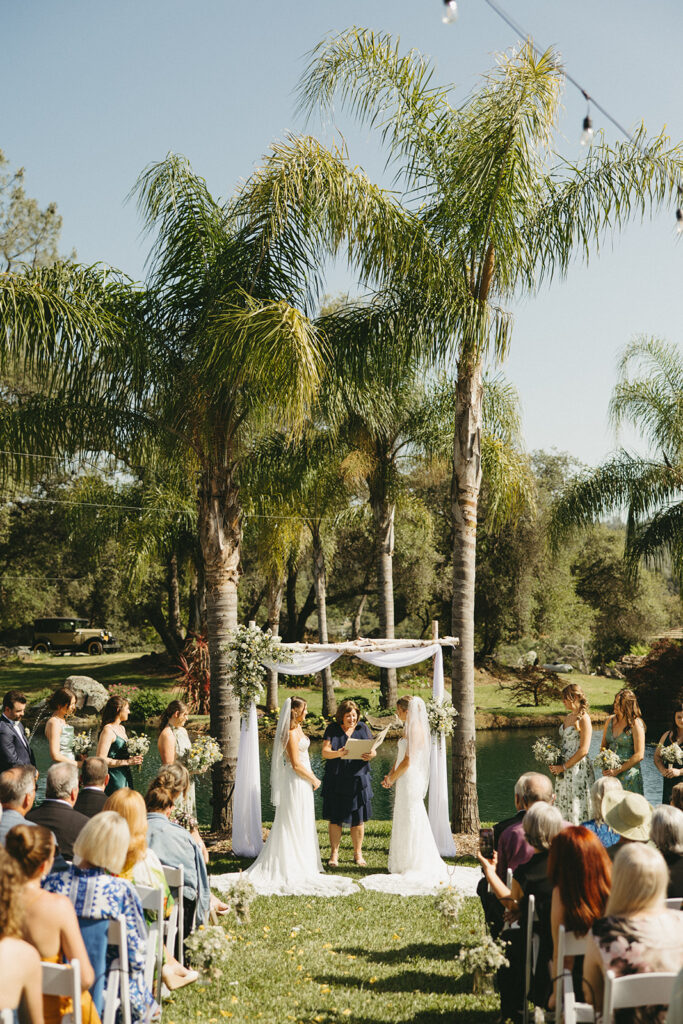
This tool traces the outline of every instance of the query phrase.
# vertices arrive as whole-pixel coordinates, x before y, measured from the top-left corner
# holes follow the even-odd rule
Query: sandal
[[[367,863],[361,854],[358,858],[354,856],[354,861],[357,866],[363,867],[367,867]]]
[[[330,858],[327,863],[329,868],[330,867],[335,868],[339,866],[338,860]]]

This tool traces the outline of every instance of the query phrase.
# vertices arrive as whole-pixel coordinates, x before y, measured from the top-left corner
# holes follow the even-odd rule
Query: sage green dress
[[[623,763],[631,758],[634,753],[634,745],[632,731],[624,730],[618,737],[614,737],[612,731],[612,718],[608,723],[605,738],[607,747],[617,753]],[[624,790],[644,795],[643,779],[640,762],[626,771],[621,773],[617,776]]]
[[[109,795],[119,789],[124,788],[129,788],[134,789],[132,773],[129,765],[123,766],[109,766],[109,781],[106,787],[105,792]],[[126,739],[116,736],[109,749],[106,756],[110,758],[123,760],[130,757]]]

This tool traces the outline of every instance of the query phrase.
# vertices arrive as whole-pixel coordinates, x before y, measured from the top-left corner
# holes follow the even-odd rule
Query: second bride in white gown
[[[388,863],[389,874],[368,875],[360,883],[369,889],[404,895],[417,895],[431,893],[450,885],[468,895],[476,895],[476,887],[481,875],[479,869],[447,865],[439,854],[429,821],[424,801],[428,789],[430,768],[430,737],[426,707],[421,697],[400,697],[397,703],[397,715],[404,724],[404,736],[399,739],[397,757],[394,765],[381,784],[386,788],[396,785]]]
[[[252,883],[259,894],[337,896],[359,891],[349,877],[327,875],[323,873],[316,827],[313,792],[321,783],[311,770],[309,755],[310,740],[303,733],[302,724],[306,717],[307,705],[303,699],[287,698],[282,708],[274,741],[271,766],[271,801],[276,808],[274,823],[264,847],[255,861],[242,875]],[[210,882],[218,889],[229,890],[240,876],[234,873],[212,876]]]

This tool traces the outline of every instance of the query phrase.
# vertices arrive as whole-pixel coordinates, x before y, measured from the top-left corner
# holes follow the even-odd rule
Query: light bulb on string
[[[678,234],[683,234],[683,210],[680,205],[683,198],[683,187],[678,185],[678,193],[679,205],[676,211],[677,231]]]
[[[456,22],[458,12],[456,0],[443,0],[444,10],[442,17],[442,22],[447,25]]]

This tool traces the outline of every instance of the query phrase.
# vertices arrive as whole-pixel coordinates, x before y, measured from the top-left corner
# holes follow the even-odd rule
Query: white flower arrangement
[[[184,807],[175,806],[172,810],[170,816],[170,820],[191,832],[198,829],[198,819],[192,815]]]
[[[148,753],[150,745],[150,740],[148,736],[144,734],[131,733],[128,737],[126,742],[129,755],[130,757],[144,756]]]
[[[500,942],[494,940],[490,935],[486,935],[479,945],[462,948],[459,953],[459,961],[462,965],[465,972],[474,974],[479,973],[489,975],[494,973],[499,969],[509,965],[503,946]]]
[[[659,755],[663,763],[670,766],[679,765],[683,762],[683,749],[677,741],[665,746],[660,744],[659,751]]]
[[[250,919],[250,906],[256,896],[256,891],[252,883],[240,872],[239,878],[232,888],[228,898],[231,909],[235,914],[238,924],[248,923]]]
[[[205,926],[201,925],[186,939],[184,945],[190,956],[193,965],[213,979],[221,978],[231,951],[230,941],[224,928],[219,925],[213,925]]]
[[[435,899],[435,907],[437,911],[442,917],[444,922],[447,927],[456,927],[464,900],[462,893],[449,886],[436,894]]]
[[[532,746],[532,752],[535,760],[546,766],[561,764],[562,760],[561,749],[549,738],[544,736],[534,742]]]
[[[443,735],[447,737],[451,735],[453,731],[455,717],[459,714],[449,698],[446,694],[443,698],[431,698],[426,704],[426,708],[430,732]]]
[[[213,737],[206,735],[201,735],[192,742],[191,746],[182,759],[189,772],[196,775],[204,774],[214,764],[221,760],[223,756],[219,744]]]
[[[86,757],[92,746],[93,740],[90,732],[80,732],[75,734],[73,744],[73,752],[76,757]]]
[[[593,763],[594,767],[602,771],[607,770],[618,770],[621,766],[623,762],[617,753],[609,748],[605,748],[594,758]]]
[[[294,660],[291,652],[281,645],[279,638],[273,636],[270,630],[262,631],[261,629],[238,626],[227,643],[222,645],[222,649],[232,655],[231,681],[233,689],[239,700],[240,714],[246,715],[252,702],[257,702],[263,691],[266,669],[263,662],[273,662],[290,663]]]

